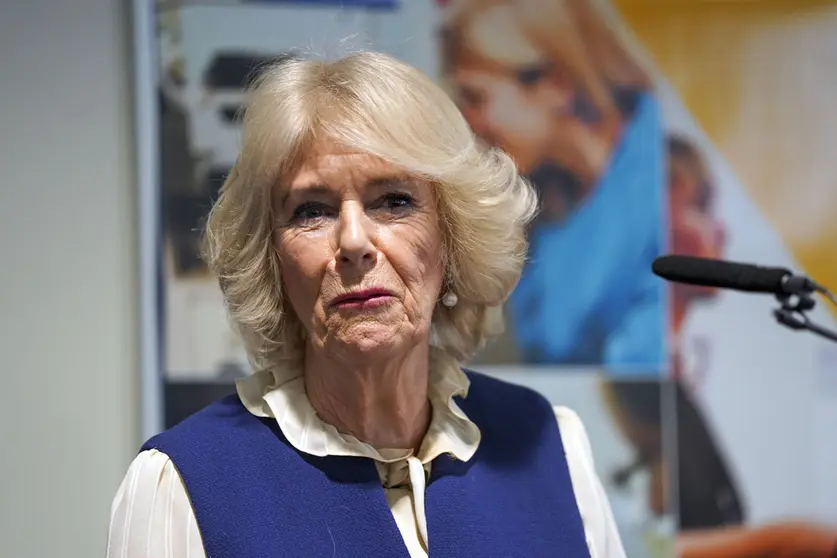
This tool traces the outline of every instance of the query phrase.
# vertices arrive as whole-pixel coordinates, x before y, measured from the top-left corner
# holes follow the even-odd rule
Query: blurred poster
[[[538,191],[543,207],[529,234],[530,254],[521,281],[507,304],[507,339],[480,358],[484,362],[548,365],[602,366],[615,375],[658,377],[667,365],[664,289],[650,271],[651,262],[665,250],[665,134],[659,100],[651,78],[621,34],[584,1],[487,2],[466,0],[446,2],[441,29],[442,78],[477,135],[509,153]]]
[[[801,270],[833,288],[837,287],[837,263],[829,247],[837,241],[837,161],[830,152],[837,127],[837,57],[837,5],[819,2],[708,3],[690,0],[667,2],[572,0],[439,0],[440,76],[476,132],[486,142],[508,151],[541,194],[542,212],[530,232],[531,254],[521,282],[509,301],[505,339],[479,356],[480,365],[532,364],[539,368],[497,366],[498,373],[555,395],[555,402],[586,409],[595,454],[609,454],[614,435],[628,445],[626,463],[597,463],[629,545],[628,556],[749,557],[807,556],[829,558],[837,549],[837,444],[831,443],[837,412],[835,348],[813,335],[788,332],[772,320],[773,299],[694,287],[665,288],[649,274],[651,260],[665,252],[761,263]],[[810,318],[833,329],[835,319],[822,302]],[[580,365],[602,389],[576,390]],[[659,542],[670,517],[673,522],[668,545]],[[633,476],[641,479],[642,489],[631,489]]]
[[[837,51],[837,7],[832,3],[796,2],[761,3],[744,6],[716,6],[689,10],[661,10],[653,14],[626,4],[621,8],[661,70],[658,89],[664,92],[664,116],[671,134],[691,142],[697,154],[689,164],[695,169],[697,192],[705,191],[706,209],[699,218],[683,210],[683,202],[670,198],[673,250],[698,255],[709,243],[720,257],[787,267],[805,272],[834,289],[837,277],[829,245],[837,240],[831,211],[837,206],[837,189],[832,181],[837,163],[829,152],[837,120],[832,101],[837,93],[837,69],[832,62]],[[777,304],[771,298],[677,287],[672,291],[671,334],[677,341],[674,371],[708,424],[724,456],[744,512],[739,528],[706,534],[684,529],[683,544],[696,557],[701,548],[715,556],[735,556],[729,548],[762,548],[761,556],[831,556],[837,548],[837,450],[831,441],[837,418],[834,347],[814,335],[789,332],[774,323],[770,313]],[[823,300],[810,318],[834,330],[835,318]],[[683,156],[669,168],[673,185],[685,169]],[[724,57],[716,58],[720,44],[724,44]],[[700,236],[702,243],[687,239]]]
[[[327,44],[337,42],[333,38],[368,32],[368,13],[364,10],[345,10],[335,6],[267,3],[233,4],[224,5],[192,4],[160,12],[161,144],[165,301],[165,376],[172,380],[229,380],[247,373],[246,356],[237,338],[228,324],[217,282],[209,276],[201,255],[201,230],[208,211],[238,153],[238,125],[245,88],[258,76],[260,68],[304,49],[312,43]]]
[[[164,375],[168,380],[182,382],[227,382],[248,372],[246,356],[239,341],[228,324],[217,282],[209,276],[201,255],[203,222],[238,152],[239,121],[246,88],[259,76],[259,70],[292,54],[337,57],[353,50],[375,48],[380,43],[388,44],[397,54],[430,73],[431,31],[404,39],[403,29],[412,18],[428,19],[427,14],[413,6],[402,11],[395,1],[359,0],[352,2],[317,1],[267,2],[159,2],[158,17],[161,185],[163,221]]]
[[[163,425],[169,426],[233,390],[233,380],[249,373],[247,358],[240,341],[228,323],[218,282],[210,276],[202,258],[202,230],[208,211],[238,154],[239,122],[246,89],[265,67],[290,55],[340,56],[354,50],[376,48],[381,42],[391,44],[389,50],[431,74],[434,70],[431,26],[405,40],[404,29],[410,19],[429,19],[412,5],[405,10],[395,0],[317,1],[271,1],[259,2],[206,0],[156,3],[159,92],[159,131],[161,219],[161,282],[164,407]]]

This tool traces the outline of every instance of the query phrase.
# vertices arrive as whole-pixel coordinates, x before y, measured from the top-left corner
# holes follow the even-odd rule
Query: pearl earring
[[[442,302],[445,307],[451,308],[455,306],[458,302],[458,297],[455,292],[449,291],[442,298]]]

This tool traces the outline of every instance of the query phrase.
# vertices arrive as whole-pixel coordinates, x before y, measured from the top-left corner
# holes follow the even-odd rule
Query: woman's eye
[[[383,196],[381,206],[387,209],[395,211],[401,210],[412,207],[414,205],[414,201],[413,197],[405,193],[391,193]]]
[[[484,100],[484,96],[479,92],[473,89],[465,87],[461,87],[459,93],[461,104],[472,109],[480,106]]]
[[[521,85],[530,87],[536,85],[543,80],[551,69],[549,64],[538,64],[520,68],[516,73],[516,78]]]
[[[323,204],[315,202],[306,202],[297,207],[294,211],[292,217],[292,221],[297,222],[305,222],[317,220],[327,216],[328,214],[328,208]]]

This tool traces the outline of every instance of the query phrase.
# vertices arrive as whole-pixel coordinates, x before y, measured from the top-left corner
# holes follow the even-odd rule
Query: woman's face
[[[533,32],[523,25],[519,5],[510,2],[484,6],[449,30],[450,38],[446,45],[450,63],[447,73],[452,95],[475,134],[488,143],[507,152],[538,190],[541,202],[538,223],[562,221],[573,208],[584,199],[606,168],[621,123],[602,118],[572,77],[565,59],[557,52],[547,53],[539,41],[532,39]]]
[[[720,222],[714,217],[711,206],[711,199],[714,193],[713,185],[705,181],[686,165],[672,161],[670,165],[670,186],[669,201],[672,232],[672,253],[712,259],[722,257],[725,244],[725,231]],[[675,296],[686,298],[713,296],[717,290],[713,288],[682,285],[675,285]]]
[[[302,165],[279,189],[274,197],[275,230],[274,244],[280,258],[283,289],[296,314],[303,324],[313,345],[331,353],[349,357],[382,349],[395,349],[427,340],[433,313],[443,281],[442,242],[434,194],[429,183],[414,178],[376,157],[341,147],[331,142],[323,142],[312,151]]]
[[[524,173],[546,158],[551,146],[557,115],[566,110],[572,99],[572,85],[560,78],[554,63],[546,59],[515,22],[515,13],[509,5],[495,5],[475,15],[459,32],[463,37],[463,52],[449,76],[458,105],[475,133],[488,143],[502,149],[511,155]]]
[[[548,158],[557,117],[566,101],[565,95],[548,81],[546,68],[533,66],[515,71],[506,72],[476,67],[459,67],[451,76],[456,89],[455,93],[460,109],[476,135],[488,143],[509,153],[524,173],[528,173],[541,161]]]

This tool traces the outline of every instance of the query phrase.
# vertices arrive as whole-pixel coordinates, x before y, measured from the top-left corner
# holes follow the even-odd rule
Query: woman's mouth
[[[355,310],[362,309],[364,310],[378,308],[387,305],[396,297],[388,290],[374,288],[376,289],[367,289],[346,293],[338,296],[332,301],[331,306],[343,310],[351,309]]]

